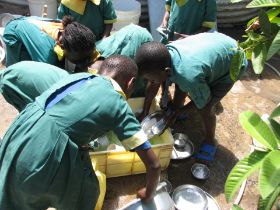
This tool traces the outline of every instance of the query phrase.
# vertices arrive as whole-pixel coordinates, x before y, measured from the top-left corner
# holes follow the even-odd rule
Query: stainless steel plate
[[[172,195],[172,198],[174,202],[176,209],[180,210],[191,209],[202,210],[206,210],[207,208],[207,197],[204,191],[200,188],[196,186],[192,185],[181,185],[175,189]]]
[[[174,141],[175,143],[173,149],[171,157],[171,159],[175,160],[178,159],[184,159],[189,157],[193,155],[194,151],[194,147],[192,142],[191,142],[187,136],[187,135],[180,133],[176,133],[173,135]],[[181,143],[177,143],[176,145],[176,142],[180,142]],[[183,140],[184,144],[182,144],[182,142]],[[180,145],[180,146],[177,145],[181,144]]]

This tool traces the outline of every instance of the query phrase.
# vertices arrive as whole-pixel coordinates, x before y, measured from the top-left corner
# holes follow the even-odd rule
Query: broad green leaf
[[[246,7],[249,8],[264,7],[279,7],[280,5],[280,0],[253,0],[253,1],[249,3]]]
[[[234,196],[234,195],[244,180],[248,177],[255,171],[259,168],[262,161],[266,155],[267,154],[266,152],[254,151],[246,157],[238,162],[233,168],[227,178],[225,186],[225,195],[228,202],[232,200]]]
[[[278,186],[274,192],[269,196],[265,199],[262,199],[261,196],[260,196],[258,204],[258,210],[271,210],[273,205],[275,202],[280,193],[280,186]]]
[[[249,37],[248,39],[247,39],[243,42],[239,43],[239,46],[244,49],[245,49],[252,46],[253,42]]]
[[[271,44],[268,50],[266,60],[268,60],[275,54],[280,50],[280,30],[276,35]]]
[[[246,50],[246,58],[249,60],[251,60],[252,56],[252,50]]]
[[[233,3],[237,3],[242,1],[244,0],[232,0],[229,2]]]
[[[259,42],[265,39],[266,38],[262,35],[256,33],[252,31],[250,31],[247,33],[249,37],[252,41],[256,41]]]
[[[271,114],[270,117],[273,118],[280,116],[280,105],[276,107]]]
[[[278,24],[280,24],[280,18],[277,17],[279,21],[279,23],[273,23],[271,22],[271,27],[272,37],[274,38],[279,31],[280,28]],[[277,19],[275,18],[271,21],[274,21],[274,19]],[[268,39],[272,41],[271,42],[274,40]]]
[[[278,7],[274,7],[276,8],[271,8],[270,10],[266,11],[266,13],[270,21],[276,17],[280,14],[280,8]]]
[[[266,123],[261,119],[259,115],[253,112],[247,111],[249,112],[244,112],[240,114],[239,119],[241,125],[244,129],[250,136],[254,138],[260,143],[270,150],[277,149],[277,141],[272,131]]]
[[[275,17],[271,19],[270,22],[273,23],[280,24],[280,18],[279,17]]]
[[[260,168],[259,179],[259,190],[261,195],[263,199],[267,198],[276,188],[280,183],[280,151],[278,150],[274,150],[269,153],[263,160]]]
[[[230,64],[230,77],[233,82],[234,80],[234,82],[238,80],[241,68],[243,63],[244,57],[244,52],[241,50],[237,49],[236,52],[233,57]]]
[[[261,9],[259,12],[259,19],[262,32],[267,36],[269,36],[271,33],[271,29],[270,22],[268,16],[265,11]]]
[[[232,210],[244,210],[242,208],[235,204],[234,204],[232,208]]]
[[[264,65],[266,58],[267,51],[266,47],[264,43],[260,43],[253,49],[252,54],[252,63],[254,71],[257,74],[261,74],[264,68]]]
[[[280,144],[280,124],[273,119],[269,119],[270,124],[274,132],[274,134],[278,141],[278,144]]]

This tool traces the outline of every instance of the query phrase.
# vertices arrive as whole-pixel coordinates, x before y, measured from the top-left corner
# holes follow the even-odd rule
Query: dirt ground
[[[174,188],[183,184],[192,184],[200,187],[212,195],[217,201],[223,210],[230,209],[232,203],[227,203],[224,194],[224,186],[227,176],[234,165],[239,159],[247,155],[250,150],[251,139],[242,129],[238,121],[238,117],[241,112],[250,110],[261,114],[270,113],[280,101],[279,77],[267,66],[261,78],[257,78],[250,67],[241,80],[237,82],[231,90],[221,102],[223,107],[223,112],[217,116],[216,138],[219,144],[216,155],[216,159],[210,169],[211,173],[209,179],[205,181],[198,181],[191,176],[190,168],[193,162],[189,159],[177,161],[171,161],[167,170],[163,171],[161,177],[170,181]],[[135,194],[138,189],[144,186],[145,180],[145,174],[137,175],[107,179],[107,190],[103,210],[113,210],[123,206],[128,202],[135,198]],[[187,120],[176,123],[174,127],[175,131],[187,134],[194,144],[196,149],[198,148],[204,135],[200,120],[194,109],[193,112],[188,113]],[[247,210],[255,210],[258,198],[257,183],[257,175],[249,178],[240,206]],[[10,124],[17,115],[17,111],[5,101],[0,94],[0,136],[2,137]],[[0,12],[10,12],[16,14],[25,14],[29,9],[25,7],[18,7],[4,3],[0,3]],[[243,28],[239,26],[234,28],[218,29],[221,31],[239,40]],[[280,69],[280,57],[274,57],[270,63],[276,68]]]

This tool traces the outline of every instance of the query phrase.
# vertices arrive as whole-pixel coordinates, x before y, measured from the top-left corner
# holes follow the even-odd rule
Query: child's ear
[[[136,79],[137,78],[133,77],[129,80],[128,85],[129,87],[135,84],[136,80]]]

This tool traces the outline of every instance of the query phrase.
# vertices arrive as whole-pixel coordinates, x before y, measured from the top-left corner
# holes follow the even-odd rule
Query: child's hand
[[[137,197],[144,201],[145,202],[151,201],[150,200],[154,197],[151,195],[152,196],[147,196],[146,192],[146,188],[144,188],[140,189],[137,193]]]
[[[143,120],[147,115],[146,113],[142,112],[141,114],[136,117],[139,122],[141,123]]]
[[[186,34],[182,34],[180,33],[174,32],[174,34],[176,38],[176,40],[182,39],[187,37],[190,36]]]

